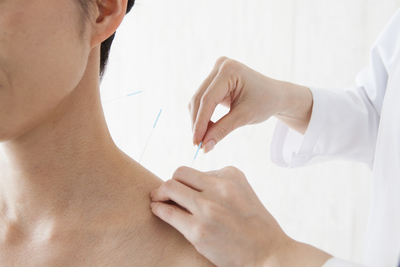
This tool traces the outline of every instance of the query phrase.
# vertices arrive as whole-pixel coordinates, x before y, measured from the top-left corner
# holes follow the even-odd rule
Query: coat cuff
[[[291,129],[285,124],[278,120],[273,135],[271,146],[271,161],[279,167],[288,168],[293,168],[303,166],[309,161],[325,123],[327,111],[327,97],[323,89],[314,88],[310,88],[313,96],[313,105],[311,118],[307,129],[305,135],[303,135]]]

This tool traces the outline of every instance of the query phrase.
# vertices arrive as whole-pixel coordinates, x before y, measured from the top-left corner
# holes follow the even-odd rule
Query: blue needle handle
[[[198,153],[202,145],[202,141],[199,145],[195,155],[194,159],[196,159]]]
[[[127,95],[127,97],[141,93],[143,92],[141,91],[137,91],[139,92],[135,92]]]
[[[162,109],[161,109],[158,115],[154,125],[153,128],[157,127],[156,126],[162,111]]]

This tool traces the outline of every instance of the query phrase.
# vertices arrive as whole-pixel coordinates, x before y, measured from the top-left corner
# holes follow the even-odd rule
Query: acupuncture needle
[[[139,164],[140,163],[146,149],[151,137],[155,127],[156,127],[158,121],[162,111],[162,109],[160,109],[159,113],[153,127],[146,143],[145,147],[139,160]]]
[[[198,148],[196,152],[193,160],[191,166],[192,167],[197,156],[200,149],[202,145],[202,142],[201,142],[198,147]]]
[[[136,91],[138,92],[131,93],[127,95],[126,95],[113,99],[103,102],[101,103],[104,104],[115,101],[116,100],[117,100],[128,97],[141,93],[143,92],[141,91]]]

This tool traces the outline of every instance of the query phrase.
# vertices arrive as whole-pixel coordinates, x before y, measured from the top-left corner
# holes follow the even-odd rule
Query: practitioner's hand
[[[197,250],[217,266],[316,266],[320,267],[331,256],[313,247],[296,242],[287,236],[282,230],[276,221],[259,200],[242,172],[233,167],[228,167],[218,171],[203,173],[187,167],[181,167],[174,173],[173,178],[151,193],[152,199],[152,212],[157,216],[178,230],[194,245]],[[171,200],[180,205],[183,209],[163,202]]]
[[[304,133],[307,128],[311,115],[312,101],[312,95],[309,89],[305,87],[272,79],[265,76],[249,68],[243,64],[234,60],[223,57],[218,59],[211,73],[201,85],[192,98],[189,104],[189,109],[191,117],[193,134],[193,143],[197,145],[203,140],[203,147],[205,154],[213,149],[215,145],[236,128],[246,125],[260,123],[275,115],[295,130]],[[215,123],[210,120],[218,103],[230,108],[230,112],[225,116]]]

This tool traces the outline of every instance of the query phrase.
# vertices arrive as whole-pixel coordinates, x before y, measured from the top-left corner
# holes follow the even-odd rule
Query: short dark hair
[[[101,51],[100,56],[101,54],[100,63],[100,72],[99,74],[101,79],[104,75],[108,60],[111,46],[113,41],[115,37],[115,31],[108,39],[102,42],[101,47]],[[81,13],[81,17],[84,19],[88,18],[90,14],[90,6],[94,0],[77,0],[79,5],[79,9]],[[128,14],[132,8],[135,3],[135,0],[128,0],[126,14]]]

